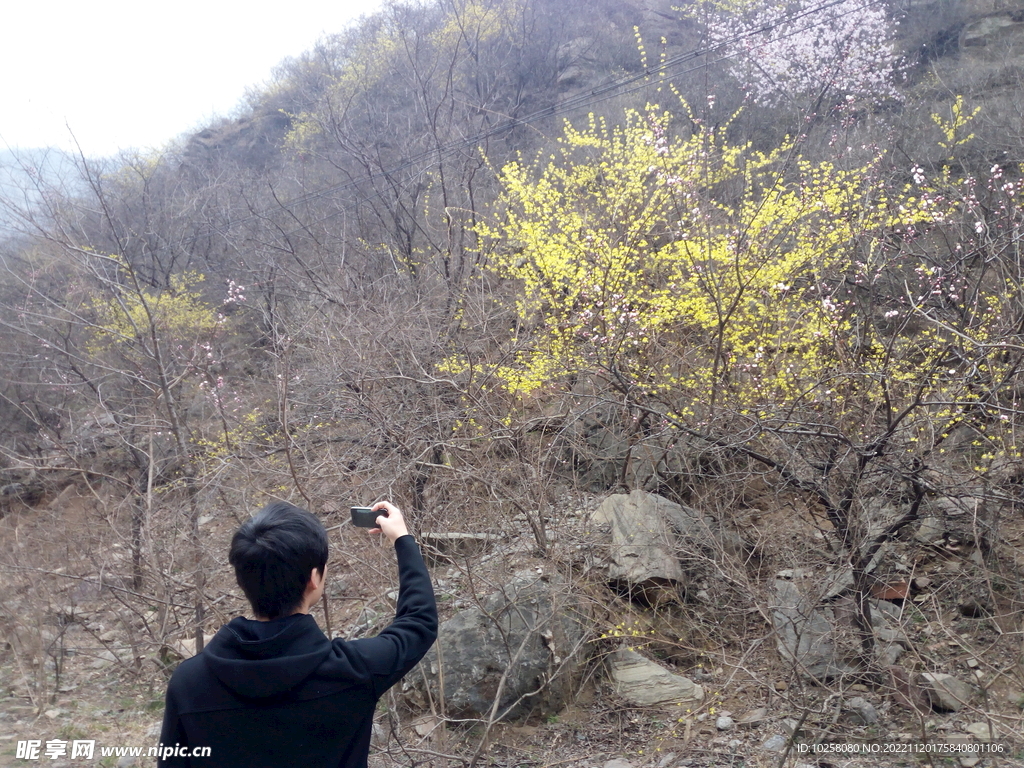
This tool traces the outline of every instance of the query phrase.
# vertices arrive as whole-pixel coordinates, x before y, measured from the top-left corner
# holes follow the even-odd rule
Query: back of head
[[[272,502],[240,527],[233,537],[228,559],[235,570],[237,582],[247,597],[257,618],[274,619],[293,614],[301,607],[306,585],[314,568],[323,573],[328,555],[328,537],[323,525],[309,512],[286,502]]]

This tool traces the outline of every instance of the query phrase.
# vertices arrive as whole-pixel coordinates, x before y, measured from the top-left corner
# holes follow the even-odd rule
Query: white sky
[[[228,115],[240,101],[247,87],[262,84],[281,60],[309,49],[320,36],[343,29],[349,20],[377,9],[383,0],[290,0],[258,3],[230,0],[12,0],[0,13],[0,148],[71,147],[71,132],[87,155],[109,155],[124,147],[157,148],[181,133],[198,128],[215,115]]]

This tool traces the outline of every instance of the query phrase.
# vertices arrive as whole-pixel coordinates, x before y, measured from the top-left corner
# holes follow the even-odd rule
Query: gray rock
[[[375,722],[372,724],[371,737],[371,745],[377,748],[381,748],[385,746],[387,742],[387,732],[380,723]]]
[[[946,525],[950,523],[949,518],[969,514],[976,510],[979,503],[983,503],[986,494],[984,490],[978,487],[972,487],[972,483],[966,478],[962,476],[955,478],[945,478],[946,484],[958,486],[958,495],[948,496],[940,496],[928,500],[924,506],[931,513],[927,516],[935,517]]]
[[[654,489],[667,478],[677,478],[692,472],[686,450],[687,438],[675,432],[638,438],[635,422],[616,405],[595,403],[606,390],[604,384],[587,375],[581,375],[573,389],[576,396],[592,402],[577,418],[570,419],[566,425],[567,455],[574,467],[574,475],[582,485],[601,493],[623,481],[630,488]],[[580,60],[567,63],[563,76],[574,78],[580,74]],[[563,421],[556,408],[546,414]]]
[[[888,668],[891,689],[897,704],[907,710],[918,712],[927,707],[927,698],[921,686],[903,666],[893,665]]]
[[[858,671],[862,650],[855,628],[854,602],[849,596],[829,602],[823,602],[823,594],[827,594],[828,582],[819,586],[812,573],[804,568],[779,573],[774,589],[773,621],[780,655],[796,664],[801,675],[810,679],[825,680]],[[903,652],[906,639],[904,634],[890,625],[890,621],[898,621],[898,608],[883,601],[871,601],[873,629],[875,637],[875,661],[884,666],[892,666]]]
[[[1024,25],[1018,15],[1009,10],[987,15],[966,25],[961,33],[960,44],[963,49],[983,49],[989,47],[1010,49],[1019,57],[1024,51]],[[993,56],[997,55],[994,51]]]
[[[799,729],[799,733],[804,733],[805,729],[800,727],[800,721],[796,718],[786,718],[782,720],[781,724],[785,732],[786,733],[791,736],[795,733],[798,733],[798,727]]]
[[[581,67],[574,65],[570,65],[559,73],[556,81],[558,85],[564,87],[576,84],[583,79],[585,72]]]
[[[870,725],[878,722],[878,715],[874,706],[862,697],[857,696],[848,700],[843,705],[843,710],[850,713],[855,721],[862,725]]]
[[[578,604],[565,584],[555,576],[545,581],[535,575],[516,578],[503,590],[483,598],[479,605],[463,610],[440,626],[438,640],[421,662],[403,680],[403,696],[414,709],[427,710],[430,701],[438,701],[443,679],[443,694],[449,714],[470,717],[489,715],[497,696],[499,719],[516,718],[532,713],[541,714],[559,712],[571,694],[579,666],[584,633],[578,614],[573,610]]]
[[[103,650],[98,654],[96,659],[88,665],[93,669],[103,669],[118,661],[117,657],[111,650]]]
[[[980,741],[985,742],[990,742],[995,740],[999,735],[998,729],[995,725],[984,722],[977,722],[967,725],[965,730]]]
[[[824,582],[821,596],[821,600],[829,600],[852,589],[854,582],[852,567],[847,566],[835,569],[824,576]],[[865,569],[867,573],[872,573],[888,551],[887,544],[883,544],[869,562]]]
[[[432,714],[425,714],[413,719],[410,725],[418,737],[426,738],[431,736],[443,729],[444,721],[440,718]]]
[[[742,551],[742,543],[736,535],[716,529],[712,521],[695,510],[676,504],[660,496],[636,489],[629,494],[612,494],[590,516],[589,523],[591,527],[608,533],[608,579],[641,593],[677,590],[685,586],[688,561],[693,561],[697,555],[714,557],[723,552]]]
[[[775,734],[767,739],[762,746],[764,750],[772,752],[781,752],[785,749],[788,739],[784,736],[780,734]]]
[[[684,573],[678,558],[672,528],[673,523],[690,529],[697,524],[696,515],[689,515],[680,507],[658,496],[637,489],[629,494],[614,494],[606,498],[590,518],[592,526],[609,526],[611,535],[609,579],[623,581],[631,585],[643,585],[648,583],[683,582]]]
[[[895,665],[905,649],[910,646],[910,642],[906,635],[899,627],[901,619],[901,609],[893,603],[883,600],[870,600],[872,615],[873,628],[876,641],[875,652],[876,656],[875,660],[880,666],[887,667]]]
[[[780,655],[798,665],[801,675],[817,679],[827,679],[856,671],[857,667],[852,660],[843,659],[837,651],[834,635],[834,616],[831,608],[817,608],[815,598],[792,581],[777,578],[774,589],[775,603],[772,614]]]
[[[957,711],[972,698],[973,690],[971,686],[950,675],[942,673],[921,673],[920,682],[928,702],[933,709],[940,711]]]
[[[616,758],[608,761],[604,763],[603,768],[633,768],[632,764],[628,761],[621,758]]]
[[[984,596],[968,596],[959,602],[957,607],[960,614],[967,618],[980,618],[986,616],[991,612],[991,608],[989,600]]]
[[[642,707],[675,704],[692,707],[700,704],[704,697],[704,689],[688,678],[672,673],[637,653],[626,649],[620,649],[609,656],[608,662],[609,673],[616,692],[633,705]]]
[[[737,724],[741,726],[753,727],[762,723],[768,716],[768,707],[760,707],[755,709],[747,711],[736,720]]]
[[[923,518],[914,537],[918,541],[925,544],[935,544],[942,540],[945,535],[945,527],[938,518],[930,516]]]
[[[716,730],[723,731],[731,730],[735,725],[734,720],[730,717],[722,715],[716,719]]]

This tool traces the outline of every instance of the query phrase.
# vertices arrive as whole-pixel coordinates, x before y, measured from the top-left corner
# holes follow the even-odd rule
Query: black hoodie
[[[361,768],[366,767],[376,700],[422,658],[437,637],[437,609],[429,576],[413,536],[404,536],[395,541],[400,585],[395,621],[376,637],[351,641],[327,639],[311,615],[297,614],[265,623],[238,617],[222,627],[201,653],[180,663],[168,685],[161,743],[167,757],[158,760],[158,767],[195,766],[257,768],[300,765],[315,768]],[[195,748],[209,747],[209,757],[189,757]],[[166,749],[178,746],[173,755]]]

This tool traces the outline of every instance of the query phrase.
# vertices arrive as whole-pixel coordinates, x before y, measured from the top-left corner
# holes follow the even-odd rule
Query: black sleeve
[[[427,652],[437,637],[438,621],[436,602],[430,578],[417,543],[410,534],[395,540],[395,547],[399,572],[399,592],[395,618],[389,627],[374,638],[351,641],[345,644],[348,653],[359,657],[372,679],[374,694],[378,697],[403,677]]]

